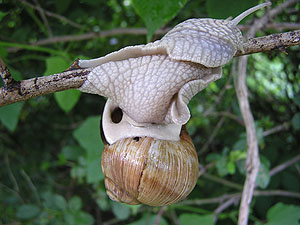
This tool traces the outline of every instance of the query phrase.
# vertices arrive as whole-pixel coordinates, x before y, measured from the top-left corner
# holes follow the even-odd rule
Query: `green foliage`
[[[81,94],[81,92],[80,91],[71,89],[72,90],[61,91],[63,92],[58,92],[54,94],[55,99],[59,106],[64,112],[68,113],[77,103]]]
[[[138,14],[142,17],[144,21],[147,28],[148,33],[147,35],[147,39],[149,42],[151,38],[155,31],[174,17],[185,4],[188,0],[163,0],[165,1],[160,0],[144,1],[136,0],[132,0],[133,5]]]
[[[284,224],[295,225],[299,225],[300,223],[300,206],[288,205],[282,203],[278,203],[270,209],[267,214],[268,223],[267,221],[266,225],[280,225]]]
[[[22,108],[24,104],[24,102],[20,102],[5,106],[0,108],[0,120],[5,127],[11,132],[15,131],[16,128],[18,123]]]
[[[185,225],[199,225],[197,224],[206,225],[213,225],[214,223],[214,216],[212,215],[205,215],[187,214],[181,214],[179,218],[180,224]]]
[[[99,130],[101,113],[106,99],[94,95],[82,94],[75,89],[35,98],[22,102],[0,108],[0,224],[53,225],[125,224],[136,225],[153,224],[159,219],[159,225],[176,224],[216,224],[220,225],[237,224],[238,204],[233,204],[218,214],[214,214],[217,208],[228,200],[216,203],[215,198],[241,192],[245,180],[247,145],[246,134],[234,89],[235,79],[231,77],[231,69],[237,64],[231,63],[223,68],[223,78],[212,84],[193,98],[189,105],[192,117],[187,127],[198,152],[200,163],[206,173],[198,179],[196,187],[186,200],[164,208],[141,205],[133,206],[112,202],[107,196],[104,183],[104,176],[101,169],[101,152],[103,148]],[[218,1],[176,0],[147,1],[129,0],[95,0],[65,1],[53,0],[37,2],[43,9],[71,20],[76,26],[63,19],[45,14],[53,37],[39,11],[21,1],[1,0],[0,5],[0,55],[16,80],[29,79],[38,76],[54,74],[66,70],[76,58],[86,59],[99,57],[128,45],[145,44],[145,35],[121,33],[128,28],[147,28],[147,39],[161,37],[153,34],[156,30],[164,26],[170,27],[189,18],[208,17],[227,19],[230,15],[234,17],[246,9],[256,4],[257,0],[235,2],[231,0]],[[299,171],[300,163],[296,162],[275,175],[269,176],[272,169],[299,155],[300,113],[299,46],[286,49],[288,55],[275,51],[268,53],[250,55],[247,70],[247,80],[251,108],[255,121],[261,165],[256,183],[259,191],[267,196],[255,196],[251,205],[250,224],[273,225],[280,224],[299,225],[299,192],[300,188]],[[277,22],[300,22],[299,14],[292,14],[287,10],[273,20]],[[89,34],[99,31],[108,36],[89,39]],[[261,36],[277,32],[276,30],[263,30],[257,35]],[[36,44],[43,40],[54,41],[62,38],[64,41],[45,44]],[[293,197],[280,195],[280,191],[291,192]],[[111,29],[122,34],[110,35]],[[273,1],[273,8],[283,1]],[[259,10],[255,15],[263,15],[264,10]],[[277,190],[277,195],[271,195],[271,190]],[[300,3],[293,8],[299,10]],[[35,0],[28,3],[37,4]],[[201,204],[210,201],[214,203]],[[83,37],[88,39],[76,40]]]
[[[101,152],[104,146],[100,138],[99,127],[100,121],[100,117],[90,117],[86,119],[84,123],[73,132],[75,139],[79,142],[80,146],[86,150],[86,156],[82,159],[86,168],[86,175],[88,183],[96,183],[104,178],[100,165]]]
[[[67,91],[58,92],[54,93],[54,95],[55,99],[59,106],[64,112],[68,113],[77,103],[81,94],[81,92],[77,90],[65,90]],[[58,56],[54,56],[46,59],[46,70],[44,74],[44,75],[48,75],[58,73],[63,71],[69,67],[70,63],[68,63],[64,57]]]
[[[300,113],[299,112],[295,114],[292,119],[292,124],[295,130],[300,130]]]
[[[152,215],[150,214],[144,213],[142,217],[138,220],[132,223],[127,224],[130,225],[150,225],[155,224],[156,219],[157,217],[156,215]],[[157,224],[160,225],[166,225],[168,224],[164,218],[161,218],[159,223]]]
[[[35,205],[29,204],[25,204],[21,206],[20,206],[17,211],[16,216],[20,219],[24,220],[31,219],[35,217],[40,213],[40,208]]]
[[[224,0],[220,1],[216,0],[208,0],[206,3],[206,7],[208,14],[209,17],[217,19],[226,19],[230,17],[234,17],[233,18],[237,16],[242,12],[258,4],[258,0],[240,0],[237,5],[235,0]]]
[[[117,218],[121,220],[125,220],[129,218],[130,214],[130,207],[129,209],[128,205],[115,202],[113,202],[112,205],[112,210],[114,214],[116,217]]]

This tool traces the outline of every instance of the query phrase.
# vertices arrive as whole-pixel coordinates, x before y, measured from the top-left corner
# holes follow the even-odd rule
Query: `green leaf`
[[[300,94],[297,94],[293,99],[294,103],[299,107],[300,107]]]
[[[78,128],[72,134],[79,143],[87,152],[87,182],[92,183],[97,182],[104,179],[104,176],[101,169],[100,162],[101,157],[101,153],[104,147],[100,137],[99,127],[100,123],[100,116],[90,117]]]
[[[256,183],[260,188],[265,189],[268,185],[270,181],[270,178],[269,169],[267,165],[263,163],[261,163],[260,166],[258,175],[256,181]]]
[[[23,79],[23,78],[20,72],[11,67],[9,67],[9,69],[13,78],[17,81],[19,81]]]
[[[71,0],[65,0],[63,1],[59,0],[55,0],[55,5],[58,12],[60,14],[67,10],[71,2]]]
[[[64,146],[62,150],[62,154],[64,155],[65,159],[70,160],[77,160],[78,158],[84,154],[84,150],[79,146]]]
[[[78,179],[79,183],[83,183],[83,180],[86,175],[86,169],[80,166],[76,166],[72,168],[71,173],[71,177],[75,179]]]
[[[228,158],[224,156],[220,158],[216,161],[216,166],[218,173],[220,176],[224,176],[228,174],[229,171],[227,169]]]
[[[8,55],[7,51],[5,47],[1,47],[0,45],[0,57],[5,61],[7,55]],[[11,68],[8,69],[11,71]],[[2,78],[1,81],[2,83]]]
[[[0,23],[1,21],[5,16],[9,14],[8,12],[4,12],[0,11]]]
[[[153,215],[146,213],[144,213],[142,217],[138,220],[127,225],[136,225],[155,224],[156,219],[157,215]],[[164,218],[162,217],[160,220],[159,225],[168,225],[168,224]]]
[[[77,90],[68,90],[60,92],[56,92],[54,95],[55,99],[59,106],[63,111],[67,113],[68,112],[75,106],[78,101],[81,94],[81,92]],[[64,57],[58,56],[53,56],[46,59],[46,70],[44,74],[44,75],[48,75],[62,72],[68,68],[70,64]]]
[[[300,130],[300,113],[299,112],[295,114],[292,119],[292,124],[295,130]]]
[[[16,129],[19,119],[24,102],[18,102],[13,104],[1,107],[0,108],[0,120],[5,127],[10,131],[12,132]]]
[[[155,31],[174,17],[175,17],[180,10],[185,4],[188,0],[163,0],[165,1],[159,0],[144,1],[138,0],[132,0],[133,5],[136,11],[139,15],[144,21],[147,28],[148,33],[147,35],[147,39],[149,42],[151,38]]]
[[[120,220],[125,220],[129,218],[130,214],[130,208],[125,204],[120,203],[116,202],[112,202],[112,210],[115,216]]]
[[[54,194],[50,192],[45,192],[41,194],[43,200],[44,200],[43,202],[43,206],[47,208],[53,209],[57,208],[56,207],[54,200]]]
[[[18,209],[16,215],[19,219],[31,219],[37,216],[40,212],[40,210],[38,206],[31,204],[23,204],[25,205],[21,205]]]
[[[52,56],[46,59],[46,72],[45,70],[44,75],[49,75],[62,72],[63,71],[67,69],[70,65],[70,63],[66,61],[67,60],[63,57],[59,56]]]
[[[79,212],[74,215],[75,223],[77,225],[90,225],[94,224],[94,218],[89,214],[85,212]]]
[[[74,213],[68,212],[67,212],[63,214],[64,218],[65,221],[67,225],[76,225],[75,222],[75,218],[73,214]]]
[[[101,1],[99,0],[82,0],[79,2],[84,3],[88,5],[95,6],[97,6],[101,4]]]
[[[78,101],[81,94],[81,92],[77,90],[73,89],[69,90],[54,93],[54,95],[55,99],[59,106],[63,111],[67,113],[75,106]]]
[[[108,210],[110,207],[108,197],[105,191],[101,189],[98,189],[96,195],[94,195],[94,198],[97,204],[100,208],[101,209],[104,211]]]
[[[236,5],[236,0],[221,0],[223,1],[215,0],[207,0],[206,4],[206,8],[208,13],[208,16],[215,19],[226,19],[230,17],[235,17],[242,13],[244,11],[252,7],[253,6],[257,5],[258,1],[256,0],[240,0],[238,5],[237,3]]]
[[[66,201],[63,196],[56,194],[54,196],[54,203],[57,209],[64,210],[67,208],[67,204]]]
[[[233,161],[229,161],[226,166],[226,168],[229,174],[231,174],[231,175],[235,173],[236,169],[235,162]]]
[[[214,225],[214,216],[212,215],[205,215],[189,214],[185,213],[187,214],[181,214],[179,218],[179,221],[181,225],[200,225],[198,224],[205,225]]]
[[[299,223],[300,217],[300,208],[299,206],[291,205],[287,205],[282,203],[278,203],[270,209],[269,210],[267,214],[268,223],[265,225],[281,225],[285,224],[292,225],[300,225],[300,221]]]
[[[70,210],[75,211],[79,211],[81,209],[82,205],[82,203],[81,198],[77,196],[73,196],[69,201],[68,205]]]

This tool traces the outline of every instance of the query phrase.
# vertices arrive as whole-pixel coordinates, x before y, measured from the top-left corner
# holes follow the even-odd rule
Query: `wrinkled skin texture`
[[[80,90],[85,92],[97,94],[107,97],[122,110],[129,124],[128,128],[133,127],[146,127],[155,124],[172,124],[181,125],[186,124],[190,117],[190,113],[187,105],[191,98],[210,83],[220,78],[222,74],[222,66],[231,60],[238,49],[242,49],[243,39],[241,32],[236,25],[245,17],[254,11],[269,4],[268,2],[254,7],[244,12],[233,20],[197,19],[190,19],[179,24],[167,33],[162,39],[146,45],[130,46],[96,59],[88,60],[80,60],[79,65],[84,68],[89,67],[94,67],[83,84]],[[144,136],[148,136],[147,131]]]
[[[186,122],[189,118],[189,112],[186,105],[190,99],[195,93],[188,91],[189,85],[186,85],[191,81],[198,80],[211,75],[214,69],[201,66],[197,64],[178,61],[173,60],[166,55],[150,55],[113,62],[108,62],[96,67],[91,72],[88,77],[88,81],[80,88],[85,91],[85,86],[92,86],[92,89],[88,87],[86,91],[106,96],[119,106],[127,115],[137,123],[170,123],[177,119],[182,124]],[[177,110],[179,115],[175,118],[170,113],[167,115],[173,101],[178,101],[178,96],[174,96],[181,91],[186,92],[184,101]],[[203,88],[206,84],[194,86],[196,92]],[[216,74],[213,79],[219,78],[220,74]]]

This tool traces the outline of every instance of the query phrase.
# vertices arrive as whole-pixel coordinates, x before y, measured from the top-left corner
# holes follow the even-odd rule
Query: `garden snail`
[[[242,50],[243,38],[237,24],[245,17],[254,11],[271,4],[267,2],[251,8],[232,20],[198,19],[190,19],[179,24],[172,29],[160,40],[144,45],[130,46],[96,59],[78,61],[81,68],[93,67],[86,80],[79,90],[89,93],[97,94],[108,98],[102,117],[103,135],[107,143],[102,154],[102,168],[105,175],[105,182],[108,195],[114,200],[130,204],[167,205],[185,198],[192,190],[196,184],[198,164],[196,151],[183,125],[190,119],[190,113],[187,105],[191,98],[209,84],[222,76],[222,66],[231,60],[238,49]],[[153,168],[154,179],[149,168]]]

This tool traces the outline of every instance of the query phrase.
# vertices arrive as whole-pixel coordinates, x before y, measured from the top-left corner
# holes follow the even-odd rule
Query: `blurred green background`
[[[233,59],[224,69],[223,78],[212,84],[192,99],[189,105],[192,117],[187,126],[199,154],[199,162],[205,170],[192,193],[185,201],[166,207],[132,206],[112,202],[105,193],[100,161],[103,145],[100,139],[99,125],[105,99],[99,96],[84,94],[75,89],[39,97],[0,108],[0,224],[74,224],[78,225],[101,224],[182,224],[221,225],[237,223],[239,199],[245,177],[246,137],[234,87],[236,63]],[[47,0],[42,1],[34,0],[0,0],[0,55],[16,80],[20,80],[62,72],[77,58],[86,59],[99,57],[129,45],[143,44],[161,37],[163,32],[154,33],[158,28],[169,28],[189,18],[211,17],[227,19],[262,1],[250,0],[222,0],[154,0],[150,1],[126,0]],[[300,165],[299,161],[300,147],[300,47],[296,46],[286,49],[288,55],[278,51],[251,55],[247,66],[248,76],[249,98],[256,125],[261,161],[261,166],[257,182],[258,188],[251,206],[250,224],[278,224],[300,225]],[[300,23],[299,2],[272,20],[277,26],[265,28],[256,35],[260,36],[286,31],[282,24],[288,22],[296,25]],[[273,168],[291,160],[297,162],[277,173]],[[261,10],[243,20],[243,26],[248,26],[254,16],[262,16],[265,10]],[[272,1],[274,8],[284,1]]]

